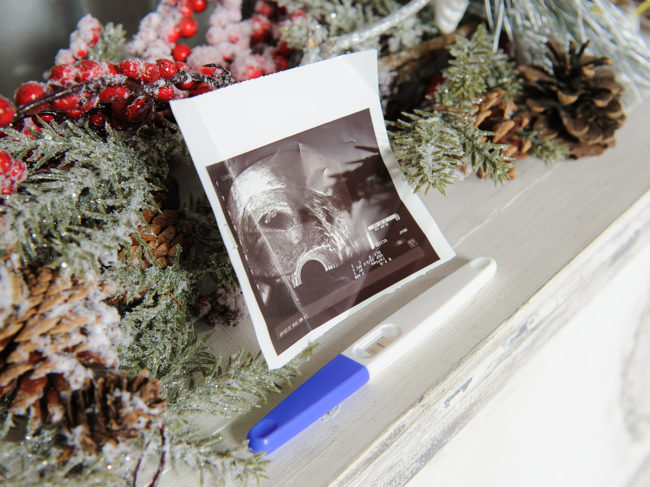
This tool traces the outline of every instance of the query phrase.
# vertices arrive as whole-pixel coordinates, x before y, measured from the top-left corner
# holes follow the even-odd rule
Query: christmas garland
[[[605,1],[582,2],[585,10],[576,15],[574,2],[557,1],[552,10],[539,0],[520,0],[490,4],[447,1],[257,1],[249,12],[240,0],[217,0],[209,13],[206,0],[162,0],[128,43],[121,27],[84,17],[44,79],[19,85],[12,101],[0,96],[0,432],[0,476],[7,485],[156,485],[165,466],[184,464],[219,482],[256,480],[263,476],[265,459],[215,434],[206,436],[194,424],[197,413],[225,419],[244,413],[299,374],[297,362],[270,371],[259,356],[242,351],[223,359],[208,346],[208,336],[196,332],[195,321],[234,327],[244,310],[238,286],[207,201],[186,201],[173,180],[174,166],[190,162],[184,143],[169,109],[170,100],[202,94],[237,82],[352,50],[373,47],[379,51],[381,90],[394,149],[414,190],[441,190],[470,172],[502,183],[515,176],[515,162],[532,154],[547,161],[597,154],[614,144],[616,129],[624,123],[623,93],[641,94],[650,71],[650,61],[639,37],[619,32],[589,41],[584,34],[598,34],[622,13]],[[190,46],[179,40],[194,37],[208,14],[206,44]],[[528,54],[529,61],[519,65],[506,52]]]

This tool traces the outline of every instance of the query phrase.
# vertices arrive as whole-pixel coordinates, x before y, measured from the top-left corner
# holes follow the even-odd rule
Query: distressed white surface
[[[383,301],[348,320],[326,336],[316,355],[304,368],[304,375],[297,385],[386,316],[469,259],[483,254],[496,258],[499,268],[497,275],[466,309],[452,317],[419,347],[326,416],[269,456],[268,486],[380,485],[389,486],[403,485],[482,409],[521,367],[533,357],[555,333],[563,329],[624,265],[650,245],[650,138],[647,133],[649,102],[635,110],[617,137],[617,146],[598,158],[563,162],[550,169],[537,160],[521,161],[516,179],[501,186],[472,178],[451,187],[446,197],[432,193],[423,199],[458,255],[455,260],[386,297]],[[252,348],[251,329],[243,325],[235,329],[220,330],[213,343],[216,351],[231,352],[241,345]],[[241,442],[249,428],[283,398],[277,394],[267,405],[237,420],[228,433]],[[166,475],[171,486],[174,475]]]
[[[427,487],[438,484],[448,487],[474,485],[507,487],[512,486],[626,486],[645,459],[650,457],[650,335],[650,246],[641,254],[634,259],[610,282],[514,376],[512,380],[408,483],[408,487]]]

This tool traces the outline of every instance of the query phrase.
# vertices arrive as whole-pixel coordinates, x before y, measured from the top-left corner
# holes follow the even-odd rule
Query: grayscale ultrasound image
[[[369,111],[364,110],[210,166],[208,170],[235,240],[258,305],[264,317],[277,353],[281,353],[310,331],[384,289],[438,260],[437,254],[400,199],[380,155]]]

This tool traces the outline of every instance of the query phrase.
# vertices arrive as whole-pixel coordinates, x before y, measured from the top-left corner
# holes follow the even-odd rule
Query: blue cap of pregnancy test
[[[369,379],[369,373],[366,367],[344,355],[338,355],[317,372],[270,412],[249,431],[248,436],[250,449],[255,453],[262,452],[270,453],[276,449],[326,413],[366,383]]]

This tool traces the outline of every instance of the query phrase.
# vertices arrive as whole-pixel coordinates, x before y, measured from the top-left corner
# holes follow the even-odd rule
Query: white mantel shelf
[[[591,297],[617,274],[617,270],[650,244],[650,102],[635,108],[617,137],[617,145],[599,157],[559,163],[550,168],[533,159],[519,162],[517,179],[500,186],[472,177],[449,188],[447,197],[433,192],[422,198],[457,253],[457,258],[418,281],[403,287],[377,305],[345,322],[326,336],[314,357],[305,366],[296,386],[383,318],[471,258],[484,255],[497,259],[498,273],[469,305],[426,338],[410,357],[405,357],[309,428],[269,456],[268,478],[262,486],[400,486],[406,484],[509,380],[557,331],[561,330]],[[239,419],[230,428],[230,434],[241,442],[249,428],[289,392],[272,398],[268,404]],[[244,323],[233,331],[225,330],[218,338],[220,352],[225,347],[251,346],[250,328]]]

